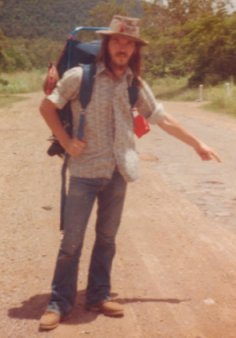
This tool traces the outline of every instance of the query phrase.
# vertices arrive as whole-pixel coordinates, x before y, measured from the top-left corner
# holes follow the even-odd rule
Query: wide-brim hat
[[[117,35],[127,37],[142,45],[147,45],[148,43],[147,41],[143,40],[140,36],[140,32],[139,23],[140,19],[136,18],[128,17],[118,15],[114,15],[112,19],[110,25],[107,29],[96,31],[96,33],[100,35],[105,36]]]

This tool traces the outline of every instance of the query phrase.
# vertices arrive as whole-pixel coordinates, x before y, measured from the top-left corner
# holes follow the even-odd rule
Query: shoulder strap
[[[80,90],[79,99],[83,110],[85,110],[91,99],[94,81],[94,76],[96,72],[96,67],[95,63],[91,63],[93,64],[83,64],[82,66],[83,70],[83,74],[81,83]]]
[[[130,104],[132,108],[134,107],[137,101],[138,97],[139,89],[138,85],[137,80],[138,79],[134,78],[131,84],[132,85],[128,87],[128,91]]]
[[[96,72],[96,67],[95,63],[91,63],[93,64],[82,64],[83,72],[82,78],[81,82],[79,98],[81,106],[82,106],[82,111],[80,115],[80,119],[79,124],[78,133],[77,135],[78,139],[83,140],[84,136],[85,113],[85,111],[91,99],[93,88],[94,80],[94,76]]]

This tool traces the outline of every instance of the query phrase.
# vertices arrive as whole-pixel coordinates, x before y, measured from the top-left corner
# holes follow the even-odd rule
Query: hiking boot
[[[61,320],[61,314],[56,312],[48,311],[46,311],[42,316],[40,320],[39,327],[40,330],[51,330],[57,327],[59,324]]]
[[[124,311],[123,307],[119,304],[115,302],[108,300],[104,301],[101,301],[101,302],[90,305],[87,306],[87,310],[95,312],[103,313],[105,316],[116,317],[121,317],[124,315]]]

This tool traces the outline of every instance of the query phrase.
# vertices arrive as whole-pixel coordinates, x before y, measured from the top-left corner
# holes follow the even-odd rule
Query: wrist
[[[71,139],[71,137],[67,134],[65,135],[62,136],[64,137],[60,136],[62,137],[58,137],[59,142],[64,149],[67,150],[68,147],[70,143]]]
[[[191,144],[190,142],[190,145],[196,150],[202,148],[203,142],[202,142],[199,140],[194,138]]]

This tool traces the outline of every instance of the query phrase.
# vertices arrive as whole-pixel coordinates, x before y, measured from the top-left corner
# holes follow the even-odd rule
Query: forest
[[[1,0],[0,5],[0,72],[14,72],[20,70],[46,69],[48,62],[55,62],[58,57],[68,35],[74,27],[91,25],[98,26],[104,26],[108,25],[113,14],[120,14],[139,17],[141,21],[141,32],[144,38],[149,41],[149,46],[144,50],[145,62],[144,66],[146,76],[152,79],[169,76],[178,77],[188,77],[190,86],[195,86],[200,83],[217,84],[223,81],[236,80],[236,13],[230,10],[230,1],[216,0],[171,0],[167,1],[159,0],[150,2],[138,0],[123,1],[69,0],[65,1],[61,0],[54,1],[46,0],[22,0],[18,2],[14,0]]]

